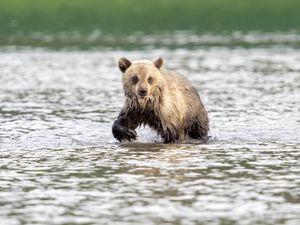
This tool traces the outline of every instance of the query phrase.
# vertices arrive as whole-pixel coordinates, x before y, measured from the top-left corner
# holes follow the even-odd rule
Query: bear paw
[[[115,138],[119,141],[127,140],[129,141],[136,140],[137,135],[136,131],[131,129],[124,126],[113,126],[113,127],[112,131]]]

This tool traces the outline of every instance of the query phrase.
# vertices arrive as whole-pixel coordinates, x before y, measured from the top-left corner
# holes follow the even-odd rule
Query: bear
[[[146,125],[155,130],[162,138],[165,143],[170,143],[179,142],[188,137],[205,141],[208,139],[209,121],[207,112],[196,89],[192,86],[190,82],[186,77],[175,72],[163,69],[164,59],[160,57],[153,61],[149,60],[143,60],[131,61],[126,58],[120,58],[118,64],[119,68],[123,75],[122,79],[125,96],[125,102],[124,106],[113,124],[112,129],[113,136],[119,141],[131,141],[136,140],[137,134],[135,130],[138,126]]]

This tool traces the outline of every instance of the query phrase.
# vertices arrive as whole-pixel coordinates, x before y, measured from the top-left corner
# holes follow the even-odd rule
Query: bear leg
[[[194,139],[198,139],[205,140],[207,139],[207,135],[208,129],[206,129],[202,126],[201,125],[199,122],[194,122],[190,128],[189,130],[188,128],[188,136]]]
[[[168,131],[163,132],[161,135],[164,140],[164,143],[174,143],[177,139],[178,141],[178,134],[177,136],[176,132],[172,131],[169,129],[166,130]]]
[[[137,135],[136,131],[125,126],[121,124],[120,120],[117,119],[114,123],[112,127],[112,131],[113,135],[117,140],[121,142],[121,141],[126,140],[130,141],[135,140]]]

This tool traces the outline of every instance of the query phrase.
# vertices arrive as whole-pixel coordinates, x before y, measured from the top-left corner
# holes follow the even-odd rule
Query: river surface
[[[279,224],[300,225],[300,50],[289,47],[241,48],[212,47],[193,49],[111,50],[71,51],[31,50],[0,50],[0,224],[6,225],[39,224],[72,224],[147,225],[164,224],[173,225],[220,224],[224,225],[237,224]],[[132,143],[119,143],[112,136],[111,127],[124,102],[120,73],[116,64],[118,58],[124,56],[133,59],[164,57],[168,68],[175,70],[187,76],[198,90],[209,113],[211,140],[205,144],[190,140],[185,143],[162,144],[156,133],[144,127],[138,128],[138,140]]]

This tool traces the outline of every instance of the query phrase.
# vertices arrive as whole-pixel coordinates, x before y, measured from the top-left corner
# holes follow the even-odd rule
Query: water
[[[197,49],[200,47],[241,47],[245,48],[287,46],[299,49],[300,45],[300,33],[293,30],[288,32],[276,31],[278,32],[255,31],[241,32],[243,31],[225,32],[208,32],[198,33],[192,30],[182,30],[159,32],[148,34],[144,32],[133,32],[129,34],[116,35],[112,33],[103,33],[99,30],[94,30],[88,33],[72,32],[66,32],[52,33],[48,34],[43,32],[17,33],[1,39],[0,34],[0,47],[3,49],[21,49],[25,46],[38,47],[45,47],[53,49],[84,50],[100,48],[113,49],[119,48],[124,49],[148,49],[161,48],[176,49],[180,48]]]
[[[31,50],[0,52],[0,224],[171,224],[288,224],[293,225],[300,224],[300,84],[300,51],[287,47],[277,47],[268,48],[209,48],[167,50],[163,48],[154,50],[126,51],[121,50],[65,51]],[[164,57],[169,68],[187,75],[199,91],[209,113],[211,141],[205,145],[192,140],[181,144],[165,144],[155,143],[159,138],[154,132],[140,127],[138,140],[133,143],[118,143],[111,134],[111,126],[124,102],[120,75],[116,63],[117,59],[123,56],[133,59]]]

